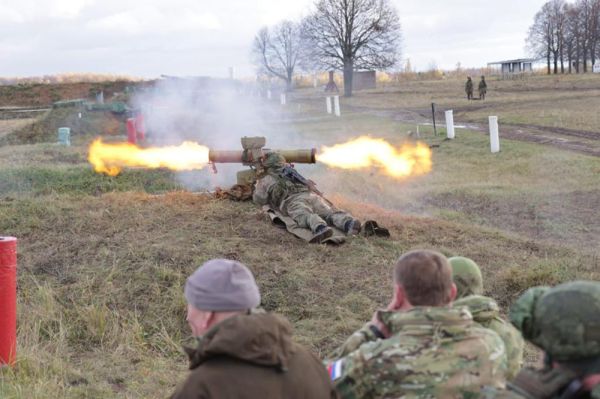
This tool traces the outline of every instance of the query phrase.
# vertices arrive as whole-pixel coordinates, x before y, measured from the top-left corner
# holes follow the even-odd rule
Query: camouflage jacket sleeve
[[[259,205],[265,205],[269,203],[269,193],[270,189],[273,185],[277,183],[275,178],[269,174],[268,174],[263,177],[257,180],[253,195],[253,202]]]
[[[377,397],[371,389],[377,384],[378,377],[364,371],[369,369],[363,366],[369,361],[370,355],[383,341],[377,341],[362,345],[359,349],[340,359],[329,363],[327,367],[331,378],[337,392],[342,399],[358,399],[366,397]]]
[[[370,328],[370,323],[366,323],[363,327],[352,334],[340,347],[336,349],[334,353],[336,358],[341,358],[348,355],[353,352],[357,350],[360,346],[368,342],[374,341],[378,339]]]

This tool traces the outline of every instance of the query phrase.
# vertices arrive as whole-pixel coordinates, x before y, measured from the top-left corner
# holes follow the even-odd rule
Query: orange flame
[[[133,144],[127,143],[105,143],[100,139],[96,139],[89,147],[88,161],[94,166],[94,170],[99,173],[105,173],[111,176],[115,176],[119,174],[123,167],[166,168],[177,171],[200,169],[207,165],[209,161],[209,148],[194,142],[184,142],[178,146],[141,148]]]
[[[318,161],[333,167],[345,169],[361,169],[371,167],[376,167],[382,170],[385,174],[397,178],[426,174],[430,172],[432,164],[430,147],[421,141],[414,144],[408,143],[396,148],[383,139],[377,139],[363,136],[342,144],[338,144],[331,147],[323,147],[317,157]]]

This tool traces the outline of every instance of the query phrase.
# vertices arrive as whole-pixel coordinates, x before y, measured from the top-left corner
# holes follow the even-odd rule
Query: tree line
[[[391,5],[389,0],[316,0],[312,12],[299,21],[283,21],[273,27],[263,27],[255,36],[252,51],[252,58],[260,73],[283,80],[288,89],[292,88],[294,72],[299,69],[309,72],[319,70],[343,70],[344,96],[352,96],[353,71],[363,69],[371,69],[386,70],[398,64],[400,60],[401,27],[397,10]]]
[[[568,2],[564,0],[551,0],[542,6],[535,16],[533,25],[528,29],[527,46],[534,57],[546,60],[548,74],[588,72],[590,66],[593,66],[600,55],[600,0],[578,0],[574,2]]]

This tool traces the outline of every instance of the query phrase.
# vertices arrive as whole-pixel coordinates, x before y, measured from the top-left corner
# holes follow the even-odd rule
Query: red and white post
[[[17,246],[17,239],[13,237],[0,237],[0,366],[7,364],[12,365],[16,358],[16,282],[17,275],[16,271],[17,264],[16,260]]]

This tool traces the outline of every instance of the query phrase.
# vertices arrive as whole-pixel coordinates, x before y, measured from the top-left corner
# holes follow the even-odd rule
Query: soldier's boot
[[[360,221],[356,219],[349,219],[344,225],[344,232],[348,235],[358,235],[360,232],[362,227]]]
[[[383,227],[379,226],[377,222],[372,220],[370,220],[365,222],[364,229],[364,235],[367,236],[390,237],[390,233],[389,230]]]
[[[310,239],[309,243],[320,243],[324,241],[325,239],[330,238],[333,234],[333,229],[328,226],[323,224],[324,225],[320,225],[315,229],[313,237]]]

